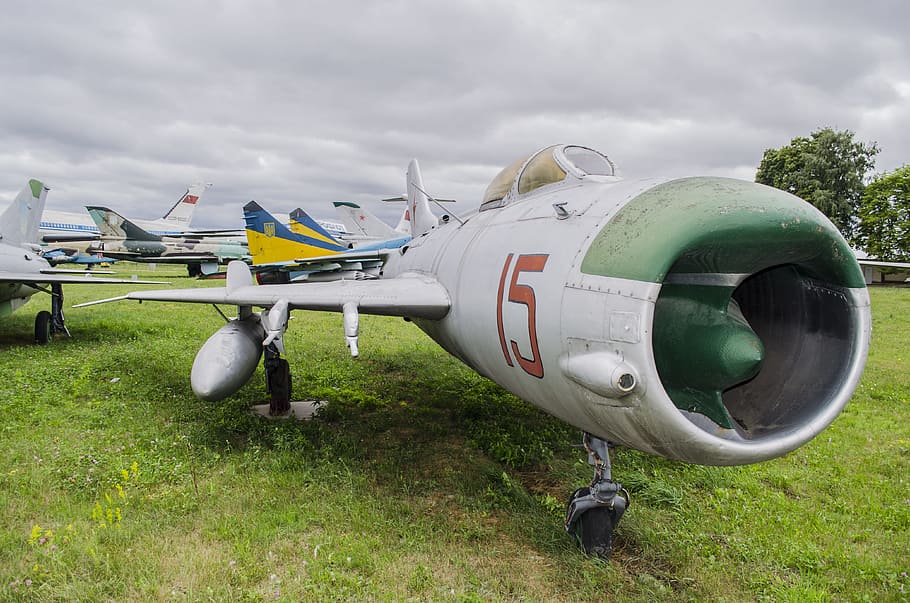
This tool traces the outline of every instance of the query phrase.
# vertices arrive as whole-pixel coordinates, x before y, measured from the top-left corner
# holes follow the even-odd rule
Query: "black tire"
[[[616,523],[616,515],[615,511],[606,507],[595,507],[583,513],[579,519],[577,529],[580,542],[586,554],[604,559],[609,559],[612,553],[613,545],[613,534]]]
[[[292,386],[290,370],[288,361],[283,358],[277,358],[274,369],[270,371],[268,376],[269,382],[268,384],[270,392],[270,415],[277,416],[286,414],[290,409],[290,400],[292,392]]]
[[[197,277],[202,275],[202,269],[200,264],[187,264],[188,275],[191,277]]]
[[[36,315],[35,324],[35,342],[41,346],[50,342],[52,338],[52,317],[50,312],[46,311],[41,311]]]

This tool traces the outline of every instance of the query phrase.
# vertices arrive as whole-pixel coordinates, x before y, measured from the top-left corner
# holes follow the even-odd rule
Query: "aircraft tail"
[[[333,202],[336,212],[348,232],[357,237],[372,239],[387,239],[400,236],[402,232],[409,233],[409,227],[403,215],[405,229],[401,232],[393,229],[369,211],[356,204],[348,202]]]
[[[436,215],[432,211],[429,205],[429,198],[425,191],[417,160],[412,158],[407,171],[407,186],[408,210],[410,225],[410,233],[413,238],[430,231],[438,225],[439,221]]]
[[[189,186],[187,190],[183,195],[161,219],[166,222],[175,226],[182,230],[190,227],[196,205],[207,189],[211,187],[212,183],[197,183]]]
[[[289,214],[289,227],[292,232],[309,237],[314,238],[341,245],[343,245],[338,239],[304,211],[300,208],[297,208]]]
[[[299,233],[292,231],[253,200],[244,206],[244,218],[249,249],[254,265],[285,262],[299,258],[323,256],[343,252],[348,249],[337,241],[300,209],[304,222],[297,222],[307,231]],[[312,226],[306,226],[311,222]]]
[[[410,215],[406,204],[406,206],[397,224],[394,229],[396,236],[402,234],[410,234]]]
[[[88,212],[98,227],[102,237],[114,238],[130,240],[157,241],[161,240],[160,236],[149,233],[118,213],[106,207],[96,206],[85,206]]]
[[[0,215],[0,242],[8,245],[19,246],[38,243],[39,238],[39,228],[41,216],[44,209],[48,188],[41,182],[32,178],[25,187]]]

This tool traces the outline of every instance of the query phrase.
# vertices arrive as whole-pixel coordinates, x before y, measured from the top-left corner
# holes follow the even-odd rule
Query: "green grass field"
[[[857,395],[833,425],[808,445],[781,459],[743,468],[708,468],[667,461],[627,449],[613,451],[614,474],[632,493],[632,505],[619,527],[613,560],[587,559],[562,530],[563,508],[567,494],[590,479],[578,432],[535,410],[459,364],[411,324],[393,318],[361,317],[361,359],[347,357],[340,315],[296,312],[286,338],[296,397],[327,401],[313,422],[269,421],[250,416],[249,405],[266,401],[262,370],[237,395],[216,404],[199,402],[190,391],[189,370],[198,347],[224,322],[210,306],[128,302],[66,311],[72,337],[41,348],[31,344],[34,314],[50,304],[43,295],[0,324],[0,509],[0,599],[12,601],[289,601],[316,600],[513,601],[906,601],[910,596],[910,289],[872,289],[874,328],[870,358]],[[67,304],[117,295],[122,287],[67,287]],[[192,286],[177,268],[138,273]],[[138,271],[125,263],[116,267],[121,277]]]

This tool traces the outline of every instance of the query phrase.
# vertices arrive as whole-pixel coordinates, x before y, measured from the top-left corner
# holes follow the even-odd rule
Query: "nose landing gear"
[[[567,505],[565,530],[580,542],[586,554],[608,559],[612,553],[613,533],[623,514],[630,503],[629,494],[621,485],[611,479],[611,469],[607,442],[586,432],[582,441],[589,456],[589,463],[595,467],[595,476],[590,485],[576,490],[570,498]]]

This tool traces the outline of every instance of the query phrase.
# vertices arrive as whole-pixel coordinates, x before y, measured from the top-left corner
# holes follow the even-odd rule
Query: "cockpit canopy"
[[[523,195],[527,194],[542,187],[570,180],[579,181],[590,176],[616,178],[616,168],[612,161],[604,155],[590,148],[574,145],[554,145],[543,149],[522,158],[503,169],[493,180],[486,190],[480,211],[500,207]]]

